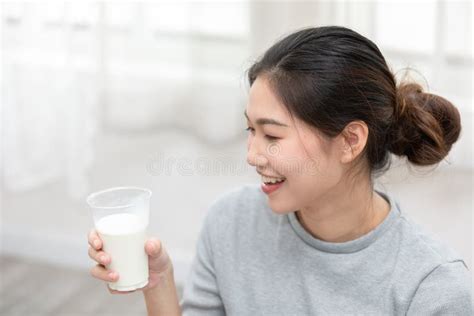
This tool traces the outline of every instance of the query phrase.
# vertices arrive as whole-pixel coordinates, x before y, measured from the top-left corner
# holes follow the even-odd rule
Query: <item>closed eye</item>
[[[280,138],[272,136],[268,135],[265,135],[266,138],[271,141],[275,141],[279,139]]]
[[[274,141],[280,139],[279,137],[275,137],[270,135],[265,135],[265,139],[266,138],[271,141]],[[255,131],[252,127],[248,127],[244,130],[251,132],[253,135],[255,132]]]

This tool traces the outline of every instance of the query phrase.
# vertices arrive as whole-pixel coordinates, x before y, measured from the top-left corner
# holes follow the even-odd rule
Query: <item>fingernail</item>
[[[115,279],[116,277],[115,273],[114,272],[110,272],[109,275],[109,276],[111,279]]]
[[[94,245],[97,249],[99,246],[99,242],[96,238],[96,240],[94,240]]]
[[[103,264],[106,260],[106,259],[105,255],[101,255],[103,256],[100,256],[100,260]]]
[[[151,249],[153,253],[156,252],[157,249],[154,243],[151,243]]]

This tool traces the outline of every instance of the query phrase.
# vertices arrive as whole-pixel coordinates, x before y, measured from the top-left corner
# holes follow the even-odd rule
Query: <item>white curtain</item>
[[[245,65],[242,61],[248,57],[248,4],[244,2],[155,2],[117,4],[108,2],[105,6],[105,17],[106,31],[104,48],[105,94],[105,123],[110,130],[153,132],[169,128],[178,129],[198,137],[203,142],[214,145],[231,142],[242,135],[243,109],[245,105],[245,90],[241,82]]]
[[[2,122],[3,146],[2,150],[3,166],[3,183],[6,190],[17,192],[32,189],[53,181],[63,180],[70,195],[78,198],[83,196],[87,189],[86,170],[93,160],[92,141],[96,128],[98,95],[98,62],[97,35],[90,31],[78,13],[78,7],[64,4],[25,4],[12,2],[2,4],[3,29],[2,92],[3,118]]]

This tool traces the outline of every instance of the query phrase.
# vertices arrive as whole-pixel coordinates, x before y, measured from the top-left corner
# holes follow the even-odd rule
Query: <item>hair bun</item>
[[[389,135],[389,150],[396,155],[401,156],[407,156],[408,160],[414,164],[422,166],[436,164],[446,157],[450,150],[452,145],[456,142],[459,137],[461,129],[460,114],[456,107],[449,101],[437,95],[424,92],[422,86],[417,83],[411,82],[404,82],[399,85],[397,89],[397,100],[394,113],[392,132]]]

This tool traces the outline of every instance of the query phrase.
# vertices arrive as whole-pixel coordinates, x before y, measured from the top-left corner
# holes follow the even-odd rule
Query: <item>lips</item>
[[[269,195],[277,190],[284,184],[285,180],[282,181],[274,184],[272,184],[262,183],[261,188],[263,192]]]

